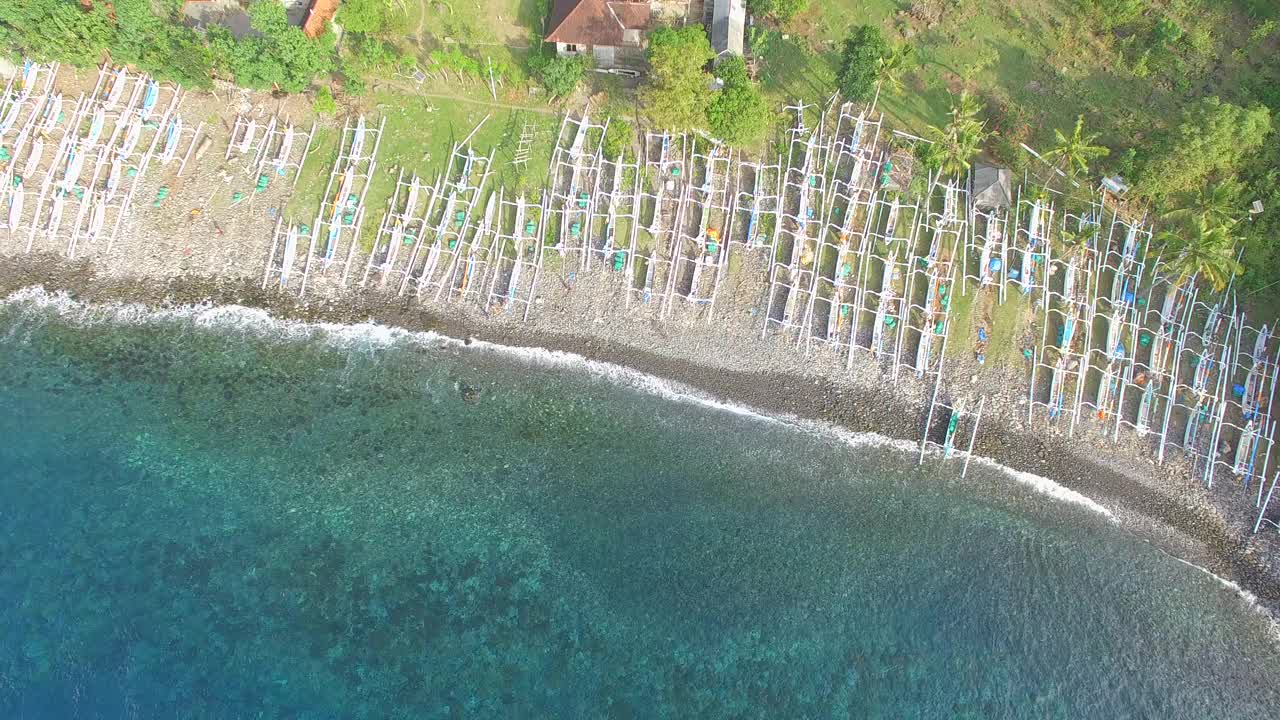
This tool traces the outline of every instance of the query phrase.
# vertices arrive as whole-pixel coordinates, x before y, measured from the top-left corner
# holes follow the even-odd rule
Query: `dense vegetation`
[[[286,22],[284,7],[276,0],[257,0],[248,7],[255,34],[237,41],[223,28],[213,28],[205,35],[180,22],[181,1],[171,0],[155,4],[149,0],[114,0],[112,4],[96,3],[87,11],[74,0],[28,0],[0,4],[0,45],[18,54],[44,61],[57,61],[78,66],[90,66],[108,57],[114,62],[131,64],[161,78],[196,87],[207,87],[215,74],[247,87],[295,92],[305,89],[315,76],[333,69],[334,44],[331,35],[312,40]]]
[[[760,141],[769,121],[769,108],[757,85],[752,81],[742,58],[727,58],[709,72],[708,67],[715,56],[703,27],[692,25],[679,28],[661,28],[651,33],[647,55],[650,67],[649,77],[641,91],[641,100],[647,116],[656,126],[673,130],[708,130],[715,136],[731,144],[742,146]],[[715,92],[711,89],[716,78],[720,87]]]

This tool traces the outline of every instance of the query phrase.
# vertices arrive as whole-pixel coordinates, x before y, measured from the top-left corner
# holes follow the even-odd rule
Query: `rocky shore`
[[[714,397],[767,412],[830,423],[855,432],[869,432],[918,443],[931,388],[903,372],[897,383],[867,358],[846,369],[844,358],[819,348],[809,355],[778,338],[761,339],[748,289],[731,288],[713,323],[687,318],[661,323],[644,312],[625,308],[625,291],[606,275],[568,283],[549,278],[543,288],[540,306],[528,325],[502,314],[490,315],[471,305],[432,305],[370,288],[330,292],[305,299],[260,288],[260,278],[242,274],[161,273],[152,267],[135,274],[118,265],[105,272],[91,261],[40,254],[0,256],[0,297],[36,284],[51,292],[64,291],[82,302],[123,302],[165,307],[203,303],[234,304],[264,309],[283,319],[346,323],[372,321],[391,326],[513,346],[543,347],[617,364],[687,385]],[[1251,505],[1237,487],[1218,487],[1211,494],[1174,462],[1157,467],[1138,443],[1118,445],[1085,429],[1072,438],[1051,429],[1026,427],[1025,381],[1011,370],[979,369],[962,361],[948,363],[949,386],[962,393],[965,379],[980,385],[989,402],[974,452],[1013,469],[1046,477],[1109,508],[1127,529],[1176,555],[1240,585],[1274,613],[1280,610],[1280,537],[1271,532],[1252,535]]]

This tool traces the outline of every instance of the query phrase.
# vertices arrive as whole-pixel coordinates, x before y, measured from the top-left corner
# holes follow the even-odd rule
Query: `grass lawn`
[[[447,40],[467,44],[494,44],[517,45],[527,44],[533,31],[540,30],[549,7],[536,0],[406,0],[407,23],[406,34],[421,43]]]
[[[311,149],[302,166],[296,187],[286,208],[286,217],[293,221],[310,225],[319,209],[330,171],[336,157],[340,128],[322,127],[318,125]]]
[[[906,41],[916,48],[915,67],[904,74],[902,91],[885,87],[878,103],[893,127],[914,133],[945,122],[951,94],[967,88],[985,101],[991,128],[1000,132],[1005,142],[1047,146],[1055,128],[1068,128],[1082,112],[1104,142],[1117,147],[1134,146],[1153,130],[1177,118],[1180,107],[1198,96],[1217,93],[1227,100],[1240,100],[1245,87],[1260,80],[1257,59],[1275,51],[1277,32],[1263,35],[1265,21],[1280,18],[1280,3],[1251,0],[1138,0],[1143,11],[1107,30],[1103,24],[1114,21],[1085,0],[846,0],[811,0],[810,7],[782,31],[753,31],[753,45],[761,61],[761,77],[767,91],[779,101],[824,101],[833,92],[841,42],[853,25],[878,25],[889,39]],[[1160,41],[1156,35],[1171,24],[1181,36],[1173,41]]]
[[[478,154],[494,153],[488,189],[506,188],[507,192],[528,192],[532,201],[545,181],[560,117],[537,105],[526,108],[495,106],[476,97],[436,98],[386,88],[371,93],[360,101],[371,128],[383,117],[387,119],[377,158],[378,166],[366,198],[366,210],[363,241],[371,243],[393,191],[400,168],[408,175],[415,172],[428,184],[445,171],[453,144],[462,140],[484,121],[470,142]],[[287,209],[292,217],[308,222],[318,209],[337,150],[338,128],[325,128],[317,131],[316,145],[304,166],[297,188]],[[518,168],[512,164],[522,128],[526,122],[534,127],[536,135],[527,164]]]
[[[1019,367],[1024,361],[1022,354],[1022,339],[1025,315],[1029,310],[1026,298],[1015,289],[1011,288],[1003,305],[997,304],[992,306],[987,361],[989,365],[998,366]]]

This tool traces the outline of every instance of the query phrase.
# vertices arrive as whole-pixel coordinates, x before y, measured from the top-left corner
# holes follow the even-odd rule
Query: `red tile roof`
[[[629,2],[613,0],[555,0],[550,24],[551,28],[545,40],[549,42],[590,45],[619,46],[624,44],[624,30],[645,30],[650,20],[650,7],[648,2]]]
[[[306,35],[313,38],[323,33],[327,22],[333,18],[336,13],[341,0],[315,0],[305,21],[303,28]]]

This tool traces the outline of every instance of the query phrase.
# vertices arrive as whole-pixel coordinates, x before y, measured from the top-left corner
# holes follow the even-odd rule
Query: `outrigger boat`
[[[1000,222],[995,216],[987,215],[987,232],[980,256],[979,274],[981,286],[985,286],[994,282],[994,273],[991,268],[992,257],[996,246],[1002,239],[1003,235]]]
[[[342,211],[352,204],[350,196],[354,181],[354,165],[350,165],[344,173],[342,182],[333,202],[334,207],[332,212],[324,259],[326,265],[334,260],[337,244],[337,240],[343,224],[342,219]]]
[[[502,294],[505,298],[508,307],[514,299],[517,292],[520,273],[522,268],[524,227],[525,201],[522,195],[517,200],[515,226],[513,234],[514,256],[512,271],[507,281],[507,285]]]
[[[38,65],[34,62],[28,59],[24,59],[23,73],[20,85],[20,99],[25,100],[30,94],[34,88],[38,73]]]
[[[1141,435],[1147,434],[1150,430],[1150,414],[1154,401],[1156,389],[1156,381],[1154,378],[1148,380],[1142,392],[1135,425],[1136,431]]]
[[[144,123],[148,121],[157,103],[159,92],[159,83],[152,78],[148,83],[139,113],[139,119]]]
[[[61,184],[63,192],[71,192],[79,178],[83,166],[86,153],[77,151],[73,149],[71,152],[71,156]]]
[[[952,410],[944,437],[943,448],[943,452],[944,458],[950,458],[954,450],[954,439],[958,430],[959,422],[964,413],[964,398],[960,398],[955,404]]]
[[[91,121],[89,130],[84,140],[85,149],[90,148],[98,142],[105,124],[105,113],[101,107],[96,109]]]
[[[284,175],[284,167],[290,156],[291,150],[295,136],[295,131],[292,125],[288,125],[284,133],[282,140],[276,154],[272,160],[272,164],[278,174]]]
[[[56,126],[62,113],[63,97],[60,93],[56,93],[51,97],[49,101],[45,106],[40,125],[40,131],[44,133],[51,132]]]
[[[459,285],[459,297],[465,297],[469,285],[471,281],[482,250],[481,244],[493,220],[496,206],[497,193],[491,192],[487,200],[482,222],[473,235]]]
[[[239,153],[243,154],[247,153],[252,144],[257,132],[257,120],[251,119],[247,124],[239,142],[237,144],[236,149]]]
[[[43,155],[45,147],[45,141],[43,137],[37,137],[33,142],[29,153],[23,166],[22,177],[29,177],[36,172]]]
[[[22,108],[22,102],[17,100],[12,100],[6,112],[0,120],[0,139],[12,128],[18,117]]]
[[[119,157],[129,157],[134,151],[139,143],[142,127],[142,121],[136,117],[130,124],[126,132],[125,137],[118,151]]]
[[[1241,433],[1241,437],[1237,446],[1233,466],[1233,473],[1246,479],[1251,475],[1258,443],[1259,435],[1255,421],[1249,419]]]
[[[96,240],[105,224],[105,217],[106,203],[104,199],[103,201],[95,204],[91,213],[87,235],[90,242]]]
[[[1243,417],[1247,420],[1253,420],[1263,400],[1262,384],[1264,380],[1266,346],[1269,339],[1269,328],[1265,324],[1259,332],[1254,345],[1251,365],[1245,382],[1241,401]]]
[[[182,122],[180,116],[176,116],[170,120],[167,128],[165,142],[160,157],[160,161],[162,165],[166,165],[174,159],[177,149],[182,128]]]
[[[349,158],[353,163],[358,162],[361,156],[366,139],[367,129],[364,116],[359,116],[356,127],[354,131],[352,144]]]
[[[299,238],[302,234],[300,227],[295,225],[291,227],[287,235],[282,257],[282,262],[280,278],[280,288],[286,287],[291,274],[292,268],[296,260],[297,247]]]
[[[121,160],[118,156],[112,159],[108,176],[105,187],[104,202],[111,200],[119,190],[123,172]]]
[[[15,178],[13,186],[10,191],[9,204],[9,209],[7,214],[8,226],[11,234],[17,227],[21,219],[25,196],[25,192],[21,178]]]
[[[117,69],[107,94],[105,105],[106,110],[114,107],[123,94],[124,88],[127,78],[127,73],[126,68],[122,67]]]

